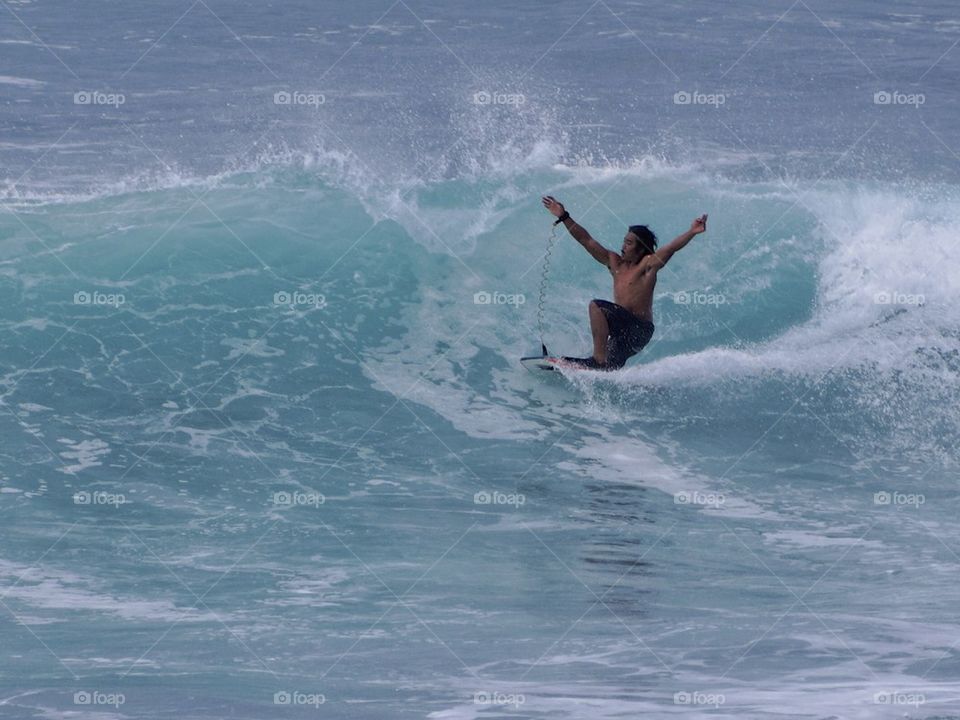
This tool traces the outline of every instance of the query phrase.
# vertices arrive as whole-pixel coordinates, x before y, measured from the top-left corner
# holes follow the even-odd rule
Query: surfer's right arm
[[[561,203],[551,196],[546,196],[542,198],[543,205],[567,228],[571,235],[575,239],[589,252],[592,257],[605,266],[610,267],[612,252],[606,249],[598,242],[581,226],[572,219]]]

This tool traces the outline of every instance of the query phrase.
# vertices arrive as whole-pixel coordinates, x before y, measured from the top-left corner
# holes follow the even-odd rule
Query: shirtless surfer
[[[611,370],[622,368],[628,359],[638,353],[650,340],[654,331],[652,303],[658,273],[676,252],[684,247],[698,234],[705,232],[707,219],[706,213],[694,220],[689,230],[658,250],[656,236],[648,227],[641,225],[630,226],[626,234],[619,254],[603,247],[582,227],[574,221],[561,203],[551,196],[542,197],[543,204],[567,229],[595,260],[606,266],[613,277],[613,302],[595,298],[589,305],[589,314],[594,347],[592,356],[584,358],[563,357],[568,364],[594,369]]]

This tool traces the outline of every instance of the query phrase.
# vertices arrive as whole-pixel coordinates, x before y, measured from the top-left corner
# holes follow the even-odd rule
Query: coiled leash
[[[557,238],[556,233],[556,227],[557,223],[555,222],[552,227],[547,243],[546,251],[543,260],[539,289],[537,315],[537,320],[538,332],[541,343],[542,354],[545,358],[549,355],[544,339],[544,316],[547,284],[551,261],[551,254]]]

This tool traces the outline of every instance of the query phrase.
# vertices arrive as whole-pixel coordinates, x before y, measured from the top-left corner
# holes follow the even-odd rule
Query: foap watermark
[[[74,705],[95,706],[111,706],[117,709],[126,702],[125,694],[117,693],[105,692],[97,690],[82,690],[74,693],[73,698]]]
[[[721,493],[695,491],[681,491],[674,494],[674,503],[678,505],[691,505],[716,508],[720,508],[725,503],[726,497]]]
[[[479,305],[510,305],[518,307],[526,302],[525,294],[519,293],[509,293],[497,292],[479,291],[473,294],[473,303]]]
[[[875,304],[886,305],[906,305],[921,306],[925,304],[925,296],[922,294],[914,294],[895,291],[881,291],[874,294],[874,300]]]
[[[925,496],[920,493],[904,493],[896,491],[879,491],[874,494],[874,504],[880,506],[904,506],[918,508],[925,503]]]
[[[316,293],[310,293],[299,291],[278,291],[274,293],[273,300],[275,305],[289,307],[311,307],[315,309],[322,309],[327,307],[327,301],[325,295]]]
[[[726,304],[727,300],[724,294],[720,293],[709,293],[697,291],[681,291],[674,294],[673,299],[676,304],[683,305],[714,306],[718,306]]]
[[[295,91],[279,91],[274,94],[273,99],[274,105],[285,106],[293,106],[318,107],[326,102],[325,94],[314,92]]]
[[[106,293],[96,290],[90,291],[82,290],[74,293],[73,298],[74,305],[105,306],[118,307],[126,302],[125,294],[119,293]]]
[[[690,92],[686,91],[677,91],[672,98],[675,105],[703,105],[717,107],[725,104],[726,100],[726,95],[722,93],[704,93],[697,91]]]
[[[873,700],[875,704],[889,705],[908,706],[918,707],[926,702],[926,696],[922,693],[895,691],[882,691],[874,694]]]
[[[519,106],[526,103],[526,96],[521,93],[508,93],[482,90],[473,94],[473,104],[486,106],[493,105]]]
[[[114,93],[92,90],[77,91],[73,95],[73,104],[78,105],[107,106],[118,107],[126,102],[125,94],[121,93]]]
[[[278,506],[289,507],[301,506],[316,507],[325,504],[325,497],[322,493],[316,492],[290,491],[279,491],[273,493],[272,498],[273,503]]]
[[[912,106],[918,107],[925,104],[925,95],[921,93],[905,93],[897,91],[878,91],[874,93],[873,99],[874,105],[889,105]]]
[[[79,505],[93,505],[97,506],[104,505],[118,507],[129,502],[122,493],[114,493],[103,491],[77,491],[72,497],[74,504]]]
[[[521,493],[505,493],[498,491],[480,491],[474,494],[474,503],[480,505],[507,505],[515,507],[520,507],[524,505],[526,500],[525,495]]]
[[[309,693],[295,690],[289,691],[284,690],[274,693],[273,698],[274,705],[295,706],[311,706],[318,708],[326,702],[326,698],[324,694],[320,693]]]
[[[673,694],[673,701],[675,705],[685,705],[710,706],[716,709],[721,705],[725,704],[725,695],[718,693],[707,693],[699,691],[680,691]]]
[[[495,691],[479,691],[474,693],[474,702],[476,705],[491,706],[513,706],[515,710],[525,703],[525,695],[518,693],[506,693]]]

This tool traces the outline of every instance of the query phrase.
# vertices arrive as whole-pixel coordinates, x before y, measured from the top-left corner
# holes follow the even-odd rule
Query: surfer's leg
[[[652,322],[634,319],[620,332],[615,333],[611,336],[607,364],[613,368],[623,367],[628,359],[638,353],[648,344],[654,333],[654,326]]]
[[[591,325],[591,329],[594,345],[593,356],[584,358],[565,357],[561,358],[568,363],[590,369],[602,370],[615,369],[608,366],[608,352],[611,330],[607,313],[613,308],[619,307],[612,303],[595,298],[588,306]]]
[[[589,314],[594,347],[593,352],[593,357],[597,364],[602,365],[606,363],[607,359],[607,347],[610,330],[606,315],[596,299],[595,300],[589,304]]]

